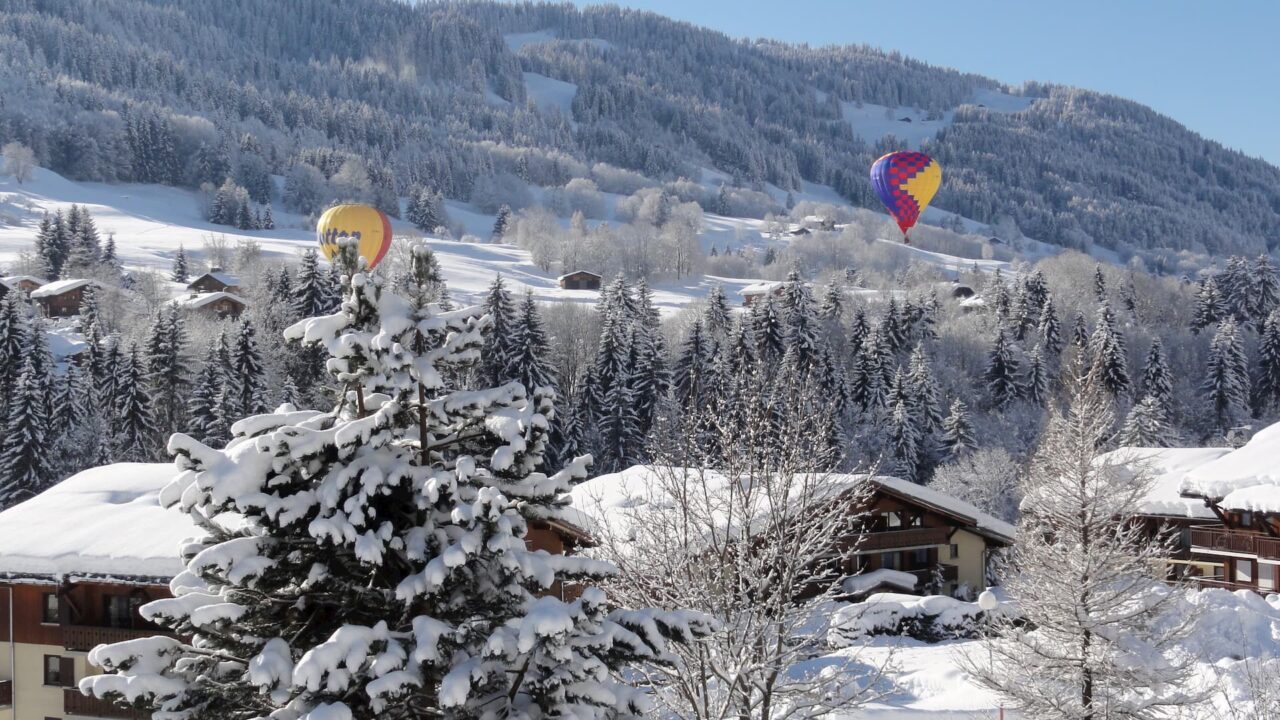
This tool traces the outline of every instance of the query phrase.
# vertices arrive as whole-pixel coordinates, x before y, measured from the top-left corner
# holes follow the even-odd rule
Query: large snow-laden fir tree
[[[530,550],[524,542],[530,523],[557,520],[570,486],[585,475],[590,457],[579,458],[551,477],[538,471],[552,405],[549,393],[528,394],[521,383],[470,389],[449,384],[478,359],[487,320],[480,307],[444,312],[436,303],[411,302],[385,289],[379,276],[353,271],[339,313],[300,321],[287,335],[326,346],[331,356],[328,369],[347,392],[330,413],[282,409],[238,421],[226,449],[215,449],[180,433],[169,441],[182,473],[162,492],[162,501],[187,513],[208,535],[182,550],[188,568],[170,583],[175,597],[146,604],[142,615],[186,639],[156,637],[97,647],[90,658],[108,673],[83,680],[82,691],[186,718],[305,720],[460,718],[627,717],[645,709],[644,693],[621,682],[616,675],[628,662],[664,663],[672,659],[669,640],[689,640],[710,629],[702,616],[688,612],[611,609],[600,590],[586,588],[572,601],[545,594],[554,587],[606,578],[614,569],[606,563]],[[430,253],[421,245],[413,253],[414,279],[425,281]]]

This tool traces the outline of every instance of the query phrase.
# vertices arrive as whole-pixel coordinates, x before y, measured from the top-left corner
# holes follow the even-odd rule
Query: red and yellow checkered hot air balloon
[[[870,176],[874,190],[891,215],[895,218],[904,236],[904,242],[909,242],[907,232],[917,221],[921,213],[933,198],[939,188],[942,178],[940,165],[926,154],[913,151],[898,151],[881,156],[871,167]]]
[[[340,240],[351,238],[358,240],[358,255],[365,259],[370,269],[374,268],[383,258],[391,245],[392,233],[389,219],[385,213],[371,206],[359,204],[341,204],[330,208],[321,216],[317,224],[317,238],[322,252],[330,261],[338,254]]]

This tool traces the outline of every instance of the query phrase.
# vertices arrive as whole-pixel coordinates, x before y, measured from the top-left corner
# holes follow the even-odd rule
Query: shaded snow
[[[536,73],[530,72],[523,73],[527,95],[539,109],[544,111],[551,110],[559,111],[568,118],[572,118],[572,111],[571,106],[578,89],[576,84],[560,80]]]

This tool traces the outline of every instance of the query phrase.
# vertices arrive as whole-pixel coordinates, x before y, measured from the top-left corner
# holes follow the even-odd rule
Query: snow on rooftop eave
[[[96,280],[90,279],[66,279],[52,282],[43,285],[30,293],[31,298],[36,299],[57,296],[76,289],[90,285],[99,287],[103,287],[101,283]]]
[[[224,291],[216,291],[208,293],[203,293],[193,296],[189,296],[176,299],[174,302],[185,308],[199,308],[214,302],[220,299],[226,298],[238,303],[243,307],[247,307],[247,301],[241,297],[232,293]]]
[[[903,497],[926,506],[972,527],[974,532],[995,541],[1010,545],[1014,543],[1016,530],[1014,526],[984,512],[971,504],[926,486],[917,484],[897,477],[876,475],[870,478],[871,482],[883,491]]]
[[[1272,490],[1252,490],[1253,494],[1271,492],[1276,496],[1275,506],[1280,507],[1280,422],[1259,430],[1245,445],[1187,472],[1179,489],[1183,496],[1197,497],[1214,502],[1222,501],[1233,493],[1244,489],[1272,487]]]

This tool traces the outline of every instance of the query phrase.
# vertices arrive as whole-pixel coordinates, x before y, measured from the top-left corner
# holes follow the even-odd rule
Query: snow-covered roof
[[[24,281],[33,283],[37,285],[44,285],[48,282],[43,278],[31,275],[13,275],[0,278],[4,283],[12,287]]]
[[[661,496],[660,482],[654,480],[661,469],[651,466],[637,465],[617,473],[602,475],[579,484],[571,492],[572,504],[565,519],[596,537],[610,534],[620,537],[628,537],[633,524],[642,520],[643,508],[652,505],[662,508],[675,501]],[[823,490],[794,493],[796,497],[812,502],[819,496],[834,497],[861,487],[868,482],[875,489],[930,508],[949,516],[981,535],[1006,544],[1013,543],[1015,530],[1013,526],[983,512],[970,504],[935,490],[894,477],[841,474],[822,475]],[[718,488],[727,486],[732,480],[716,471],[708,470],[704,479],[713,494]],[[693,478],[701,470],[687,470]],[[681,468],[669,468],[675,472],[681,472]]]
[[[191,284],[205,277],[209,277],[226,286],[240,286],[240,279],[236,276],[223,271],[212,271],[207,272],[192,280]]]
[[[217,301],[224,299],[229,299],[243,306],[247,306],[247,302],[242,298],[232,293],[221,291],[212,292],[186,296],[178,298],[173,301],[178,306],[189,309],[196,309]]]
[[[895,587],[910,592],[915,590],[918,580],[916,576],[910,573],[886,568],[881,568],[846,578],[842,582],[841,587],[844,592],[854,595],[863,595],[880,587]]]
[[[601,278],[602,276],[593,272],[585,270],[577,270],[558,276],[557,281],[577,275],[583,274],[590,275],[596,278]]]
[[[45,284],[31,292],[30,296],[33,298],[40,298],[53,297],[91,284],[96,286],[101,287],[101,283],[92,279],[64,279]]]
[[[962,307],[982,307],[986,305],[986,301],[979,295],[973,295],[963,300],[958,304]]]
[[[1260,430],[1246,445],[1188,471],[1180,487],[1181,493],[1218,501],[1218,505],[1225,509],[1264,512],[1280,512],[1280,422]]]
[[[38,496],[0,513],[0,576],[53,580],[67,576],[166,581],[184,568],[178,549],[182,542],[201,533],[185,513],[162,508],[158,502],[159,491],[178,474],[171,463],[121,463],[85,470],[58,484]]]
[[[764,295],[778,291],[782,287],[783,283],[778,281],[764,281],[750,284],[749,284],[740,289],[738,293],[743,296],[753,296]]]
[[[1098,457],[1098,462],[1112,466],[1117,471],[1125,472],[1131,477],[1142,471],[1151,476],[1151,490],[1139,500],[1137,510],[1140,514],[1193,519],[1215,519],[1215,515],[1201,499],[1182,496],[1180,490],[1182,483],[1188,472],[1230,452],[1230,448],[1148,448],[1124,447]]]

